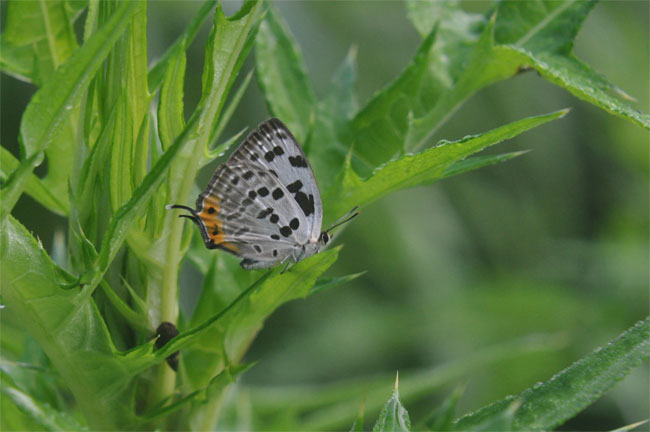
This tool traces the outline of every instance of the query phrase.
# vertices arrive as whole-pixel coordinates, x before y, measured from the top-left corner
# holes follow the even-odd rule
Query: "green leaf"
[[[453,422],[455,418],[457,405],[465,389],[465,386],[459,386],[453,391],[451,395],[447,397],[439,407],[431,413],[431,415],[423,422],[426,426],[427,430],[436,431],[441,431],[452,430],[453,426]],[[418,429],[423,429],[422,427]]]
[[[85,5],[85,2],[73,2],[61,0],[52,0],[48,1],[13,1],[7,2],[5,28],[0,41],[0,70],[21,79],[30,81],[40,86],[47,81],[58,67],[63,64],[77,47],[77,42],[73,26],[76,19]]]
[[[211,380],[205,388],[194,391],[171,404],[165,405],[155,410],[144,415],[141,420],[148,421],[157,418],[166,416],[184,407],[189,403],[196,401],[203,401],[209,398],[210,394],[222,392],[227,386],[235,382],[237,378],[249,369],[254,364],[247,364],[243,365],[231,365],[225,368]]]
[[[352,47],[343,62],[334,74],[325,99],[318,103],[314,129],[307,142],[303,143],[303,148],[310,160],[310,164],[316,177],[320,190],[327,190],[334,181],[344,162],[349,150],[343,143],[341,137],[348,123],[358,109],[358,105],[355,88],[356,84],[356,48]]]
[[[568,111],[562,110],[553,113],[526,118],[509,124],[479,135],[469,136],[454,142],[443,141],[434,147],[414,155],[405,155],[380,167],[367,179],[360,179],[348,163],[339,186],[328,191],[325,195],[326,207],[331,207],[332,215],[340,215],[356,205],[363,206],[391,192],[406,188],[433,182],[443,177],[451,165],[478,151],[507,139],[513,138],[521,133],[550,121],[563,117]]]
[[[128,388],[129,376],[124,374],[125,369],[112,355],[114,348],[104,323],[87,290],[62,289],[56,282],[60,271],[50,259],[42,248],[20,223],[10,216],[3,221],[0,231],[0,294],[6,307],[22,318],[25,329],[32,335],[43,349],[71,390],[79,407],[92,428],[120,429],[119,424],[128,424],[133,417],[123,393]]]
[[[359,408],[358,413],[350,430],[350,432],[363,432],[364,430],[363,425],[364,421],[365,401],[364,401]]]
[[[625,97],[626,95],[602,76],[572,54],[573,42],[587,15],[595,5],[595,1],[547,1],[527,2],[507,1],[499,3],[496,12],[497,18],[494,31],[495,41],[527,57],[527,63],[548,80],[566,89],[579,98],[587,101],[611,113],[628,119],[640,126],[650,129],[650,116],[633,108],[608,92],[617,92]]]
[[[309,133],[316,107],[314,93],[308,78],[298,46],[283,20],[274,6],[270,6],[256,39],[255,55],[257,80],[265,96],[268,107],[273,116],[280,118],[288,126],[299,142],[304,142]]]
[[[408,413],[402,404],[399,398],[398,383],[397,378],[396,380],[394,389],[391,396],[384,406],[379,415],[379,417],[373,428],[373,432],[407,432],[411,430],[410,420]]]
[[[447,168],[444,172],[442,178],[450,177],[456,175],[467,172],[487,166],[507,161],[530,152],[526,150],[524,151],[520,151],[494,155],[470,157],[467,158],[454,163]]]
[[[125,32],[117,42],[108,59],[105,85],[107,89],[104,100],[109,103],[120,98],[124,106],[120,112],[124,119],[117,118],[117,126],[114,131],[109,174],[109,187],[113,211],[130,198],[135,185],[140,183],[145,174],[148,151],[148,120],[146,116],[150,100],[147,89],[146,2],[138,2],[138,8]],[[147,137],[146,141],[140,137]]]
[[[383,375],[366,378],[355,378],[345,382],[306,388],[302,386],[273,388],[259,387],[251,389],[254,404],[258,410],[265,412],[275,412],[290,404],[301,419],[301,429],[314,430],[343,429],[352,422],[360,399],[365,398],[367,412],[379,411],[386,401],[385,396],[391,389],[388,383],[391,377]],[[402,398],[412,403],[424,397],[430,396],[433,392],[453,383],[475,371],[520,356],[538,352],[544,353],[553,352],[566,347],[569,342],[561,335],[532,335],[485,348],[470,355],[438,366],[411,372],[402,377]]]
[[[203,22],[207,17],[209,13],[216,4],[216,0],[205,0],[203,5],[181,35],[176,40],[167,50],[163,56],[155,62],[154,66],[152,66],[148,74],[149,92],[153,95],[162,82],[165,74],[169,66],[168,65],[172,58],[178,56],[179,51],[185,51],[195,38]]]
[[[57,70],[52,77],[32,98],[23,115],[20,128],[21,158],[21,165],[3,186],[3,195],[2,218],[10,211],[26,186],[30,174],[42,159],[40,155],[68,123],[71,114],[76,112],[75,107],[86,87],[137,9],[137,3],[125,2],[117,9],[108,22],[79,49],[74,52],[66,63]]]
[[[308,295],[310,296],[319,292],[325,289],[328,289],[351,281],[367,273],[365,271],[361,272],[338,277],[328,277],[320,278],[313,287],[310,291]]]
[[[462,430],[471,431],[481,431],[485,432],[498,431],[504,431],[504,432],[513,430],[513,423],[515,414],[521,405],[520,401],[514,401],[504,410],[496,415],[487,418],[483,421]],[[457,430],[455,427],[453,430]]]
[[[46,208],[54,213],[61,215],[67,214],[69,210],[69,204],[67,200],[61,202],[58,197],[52,194],[51,190],[47,188],[39,178],[31,172],[28,177],[25,192]],[[19,167],[20,163],[10,152],[3,147],[0,147],[0,181],[4,182],[7,181],[9,175]]]
[[[268,316],[281,305],[294,299],[306,297],[320,275],[336,261],[340,248],[333,248],[310,257],[296,264],[283,274],[277,268],[266,272],[262,278],[256,281],[242,292],[250,294],[230,314],[227,319],[210,329],[205,329],[206,323],[214,322],[215,316],[203,320],[199,327],[204,334],[194,342],[184,356],[190,364],[209,364],[216,368],[226,363],[226,359],[231,362],[238,362]],[[238,286],[251,276],[241,274],[239,280],[231,275],[232,269],[217,267],[215,262],[207,275],[199,306],[192,320],[202,319],[210,309],[214,310],[227,301],[232,305],[233,301],[225,299],[224,286]],[[202,370],[193,370],[187,373],[195,389],[206,385],[206,380],[219,372],[205,366]],[[232,296],[232,288],[226,292]],[[225,309],[221,309],[218,315],[222,314]],[[241,299],[242,293],[236,297]]]
[[[115,43],[138,10],[138,2],[124,2],[114,13],[102,28],[96,33],[79,49],[74,52],[66,63],[56,70],[52,78],[32,98],[23,115],[20,128],[21,156],[27,158],[45,149],[59,131],[63,123],[69,116],[94,74],[101,65]]]
[[[353,162],[356,170],[362,173],[366,173],[381,164],[386,162],[396,155],[404,152],[406,139],[411,127],[411,116],[416,115],[421,115],[422,111],[426,110],[425,101],[421,100],[423,81],[427,74],[431,48],[436,38],[437,29],[434,28],[421,44],[413,60],[395,81],[377,93],[367,105],[359,111],[352,121],[343,138],[347,146],[353,150],[355,158]]]
[[[556,428],[594,402],[630,372],[650,356],[650,317],[639,322],[612,341],[606,346],[597,350],[560,372],[544,383],[539,383],[516,396],[510,396],[500,401],[482,408],[459,419],[456,424],[456,429],[465,430],[501,415],[508,410],[514,401],[521,401],[521,406],[514,415],[513,430],[548,430]]]
[[[413,23],[417,31],[424,39],[437,24],[438,26],[438,35],[429,59],[429,74],[432,81],[428,96],[430,100],[435,101],[443,91],[449,90],[463,72],[466,62],[486,23],[484,16],[463,11],[458,0],[440,1],[407,0],[406,4],[408,17]]]
[[[41,427],[46,430],[58,431],[81,430],[86,430],[75,418],[68,414],[57,410],[35,399],[28,394],[13,386],[7,384],[6,379],[3,379],[3,385],[0,389],[3,395],[9,399],[24,413]]]
[[[160,98],[158,106],[158,133],[163,149],[168,148],[185,127],[185,121],[183,107],[183,88],[185,75],[186,61],[185,51],[176,49],[176,53],[170,56],[166,63],[167,67],[165,71],[160,92]]]

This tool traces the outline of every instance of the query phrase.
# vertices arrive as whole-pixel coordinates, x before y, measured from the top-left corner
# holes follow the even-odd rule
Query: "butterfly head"
[[[318,240],[320,245],[326,246],[333,237],[330,231],[348,222],[360,214],[358,210],[359,206],[356,206],[346,214],[333,223],[327,230],[321,232]]]
[[[322,231],[319,237],[319,242],[322,246],[326,246],[328,244],[332,237],[329,233],[328,231]]]

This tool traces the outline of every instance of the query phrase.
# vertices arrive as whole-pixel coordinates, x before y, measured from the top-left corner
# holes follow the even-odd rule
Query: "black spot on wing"
[[[257,195],[257,194],[258,193],[253,190],[252,190],[248,192],[248,197],[251,199],[255,199]]]
[[[290,156],[289,159],[290,164],[294,167],[301,168],[307,168],[308,166],[305,158],[304,158],[300,155],[296,155],[298,156]]]
[[[297,191],[294,196],[296,201],[299,205],[306,217],[313,214],[315,210],[314,203],[314,198],[312,194],[308,196],[303,192]]]
[[[280,156],[284,154],[284,150],[279,146],[277,146],[273,148],[273,151],[275,155]]]
[[[290,223],[289,225],[292,230],[297,230],[299,227],[300,226],[298,218],[293,218]]]
[[[279,220],[279,216],[276,214],[272,214],[269,219],[271,223],[277,223]]]
[[[210,207],[209,209],[208,207],[208,213],[210,214],[214,214],[216,210],[215,209],[214,207]]]
[[[273,213],[273,209],[269,207],[264,210],[260,211],[257,215],[256,218],[261,219],[265,218],[267,216],[272,213]]]
[[[273,151],[269,151],[264,154],[264,157],[267,162],[272,162],[276,155],[275,154]]]
[[[292,183],[287,186],[287,190],[292,193],[296,193],[297,192],[304,186],[302,182],[300,180],[296,180],[296,181]]]
[[[292,231],[292,229],[288,226],[284,226],[280,228],[280,232],[284,237],[288,237],[291,235]]]
[[[272,195],[275,200],[279,200],[280,199],[284,196],[284,192],[278,187],[273,191]]]
[[[257,192],[261,197],[266,197],[270,193],[267,187],[262,187],[258,189]]]
[[[254,175],[255,174],[251,171],[247,171],[241,176],[246,180],[250,180]]]
[[[263,252],[262,251],[261,247],[258,245],[253,245],[254,249],[259,253]]]

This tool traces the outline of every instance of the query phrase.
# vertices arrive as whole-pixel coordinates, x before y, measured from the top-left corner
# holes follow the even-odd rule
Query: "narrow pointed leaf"
[[[509,408],[514,401],[521,401],[521,406],[515,413],[513,425],[514,430],[551,430],[564,423],[598,399],[607,391],[650,356],[650,317],[636,324],[604,347],[598,349],[557,374],[547,381],[536,385],[515,396],[510,396],[500,401],[482,408],[459,419],[456,424],[456,429],[465,430],[500,415]]]

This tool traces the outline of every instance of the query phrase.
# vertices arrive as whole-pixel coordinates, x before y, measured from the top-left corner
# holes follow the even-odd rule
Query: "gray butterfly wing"
[[[218,167],[204,192],[198,196],[196,214],[199,218],[202,235],[207,247],[212,248],[219,248],[244,258],[242,265],[246,268],[263,268],[272,266],[289,258],[296,248],[307,235],[299,226],[307,224],[306,220],[300,217],[300,207],[292,200],[288,191],[273,174],[268,173],[263,167],[251,164],[242,164],[229,160],[227,163]]]
[[[228,164],[252,164],[262,167],[277,179],[284,188],[283,193],[289,192],[290,202],[278,200],[278,211],[285,213],[292,212],[299,220],[300,226],[296,235],[299,244],[305,244],[308,240],[317,241],[321,231],[323,211],[320,193],[311,167],[301,147],[293,135],[281,121],[275,118],[271,118],[259,125],[258,129],[252,132],[229,159]]]

